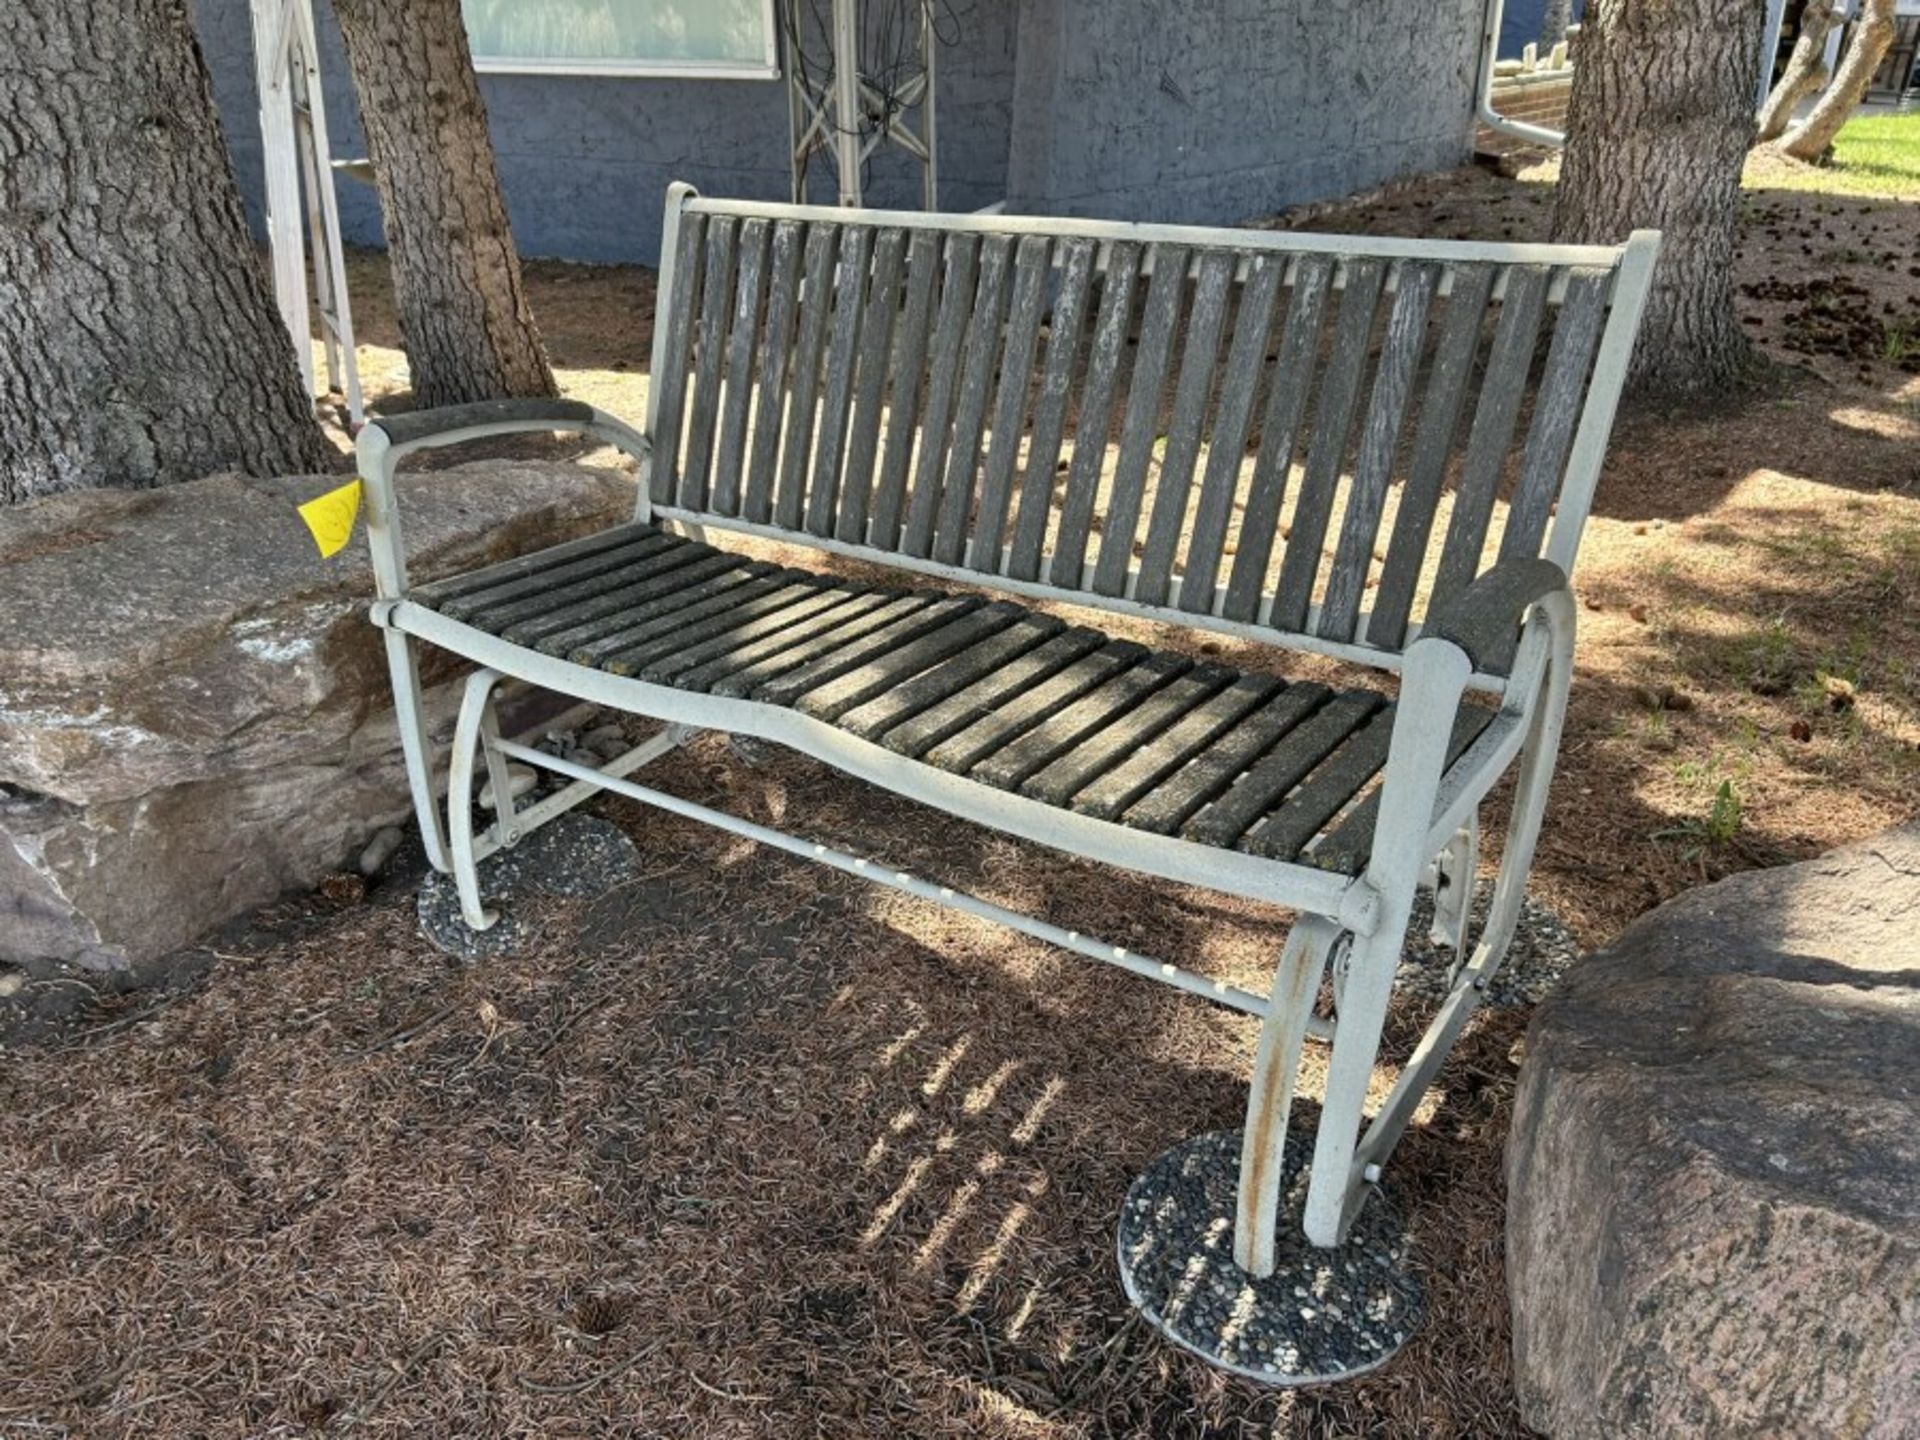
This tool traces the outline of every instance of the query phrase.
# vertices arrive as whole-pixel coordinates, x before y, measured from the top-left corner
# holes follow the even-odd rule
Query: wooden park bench
[[[645,430],[574,402],[503,402],[374,420],[359,438],[379,599],[415,802],[431,863],[454,876],[469,925],[491,924],[475,863],[588,795],[607,789],[902,889],[1264,1017],[1241,1153],[1235,1260],[1254,1275],[1270,1274],[1292,1081],[1308,1034],[1332,1045],[1303,1218],[1313,1245],[1337,1244],[1512,939],[1562,728],[1576,617],[1569,586],[1659,240],[1639,232],[1618,248],[1463,243],[1025,218],[858,211],[707,199],[680,185],[669,194]],[[766,738],[958,817],[1082,857],[1297,910],[1269,995],[1257,995],[636,782],[632,772],[703,729]],[[429,585],[409,584],[393,471],[407,453],[507,431],[586,431],[634,454],[643,474],[631,524]],[[1463,949],[1477,856],[1477,806],[1510,767],[1519,774],[1490,917],[1429,1032],[1363,1133],[1364,1103],[1417,885],[1436,888],[1436,935]],[[508,678],[667,723],[659,735],[597,771],[502,738],[492,715],[495,687]],[[1052,612],[1064,603],[1270,645],[1274,674],[1126,641]],[[415,650],[424,642],[475,661],[454,736],[444,822],[422,712]],[[884,566],[884,585],[768,562],[716,543],[734,533]],[[560,772],[574,783],[517,812],[504,773],[509,759]],[[1342,687],[1282,677],[1295,652],[1356,663],[1376,680]],[[475,834],[471,787],[483,764],[501,801],[491,827]],[[1335,1018],[1314,1010],[1331,968]]]

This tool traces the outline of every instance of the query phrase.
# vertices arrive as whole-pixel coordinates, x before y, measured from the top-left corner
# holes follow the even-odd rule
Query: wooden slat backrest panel
[[[1489,246],[832,210],[694,200],[678,214],[656,337],[653,496],[669,509],[984,581],[1315,642],[1338,653],[1397,655],[1429,598],[1454,593],[1499,556],[1541,554],[1571,474],[1579,472],[1579,512],[1554,529],[1553,552],[1567,557],[1591,488],[1651,257],[1645,246],[1621,334],[1621,251]]]

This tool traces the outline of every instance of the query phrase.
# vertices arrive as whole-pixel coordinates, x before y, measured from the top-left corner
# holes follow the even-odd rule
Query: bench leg
[[[415,637],[389,627],[384,633],[397,726],[408,775],[409,786],[426,856],[433,869],[447,874],[452,868],[446,835],[436,798],[431,745],[427,735]]]
[[[1317,916],[1301,916],[1290,931],[1275,976],[1268,1013],[1263,1024],[1253,1070],[1241,1150],[1234,1242],[1234,1262],[1256,1277],[1269,1277],[1275,1270],[1275,1239],[1288,1120],[1304,1041],[1322,975],[1341,933],[1333,923]]]
[[[490,742],[498,739],[492,712],[492,690],[502,677],[490,668],[476,670],[466,681],[454,738],[447,798],[447,816],[452,868],[464,921],[474,930],[489,930],[499,919],[498,912],[485,907],[480,891],[474,847],[473,788],[476,753],[484,753],[489,771],[502,839],[513,830],[512,800],[504,760]]]

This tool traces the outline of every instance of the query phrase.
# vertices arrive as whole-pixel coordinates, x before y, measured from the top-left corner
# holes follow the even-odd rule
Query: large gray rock
[[[1737,876],[1687,895],[1642,918],[1609,947],[1577,964],[1539,1012],[1528,1035],[1508,1153],[1508,1278],[1512,1300],[1516,1381],[1528,1422],[1553,1436],[1724,1435],[1886,1437],[1920,1435],[1920,825],[1803,864]]]
[[[322,562],[294,513],[294,503],[339,480],[215,478],[151,491],[79,491],[0,513],[0,838],[0,961],[114,967],[168,953],[234,915],[343,867],[374,832],[409,812],[378,634],[364,617],[373,586],[363,539]],[[622,473],[552,463],[490,462],[402,478],[400,485],[415,578],[429,578],[569,538],[626,517],[633,485]],[[453,700],[442,669],[431,702],[438,720]]]

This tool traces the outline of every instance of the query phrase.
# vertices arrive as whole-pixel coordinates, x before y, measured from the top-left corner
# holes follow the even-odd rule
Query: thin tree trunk
[[[344,36],[382,209],[395,297],[416,403],[424,408],[493,398],[550,396],[558,392],[527,298],[507,215],[459,0],[335,0],[334,10]]]
[[[0,0],[0,504],[79,487],[151,487],[235,468],[259,475],[309,473],[330,468],[337,456],[319,429],[245,221],[202,58],[182,0]]]
[[[1759,115],[1756,143],[1768,143],[1784,133],[1800,100],[1825,81],[1824,48],[1835,16],[1836,0],[1809,0],[1803,11],[1794,47],[1780,79],[1767,96]]]
[[[1894,37],[1896,0],[1866,0],[1861,18],[1835,76],[1804,121],[1777,143],[1782,152],[1802,161],[1817,162],[1826,155],[1840,129],[1852,115],[1884,59]]]
[[[1739,379],[1752,353],[1735,313],[1733,281],[1742,164],[1753,132],[1753,78],[1757,71],[1764,7],[1749,0],[1591,0],[1585,14],[1570,97],[1568,133],[1553,225],[1556,240],[1616,244],[1634,228],[1651,227],[1665,232],[1662,252],[1629,379],[1636,390],[1682,394],[1726,389]]]

